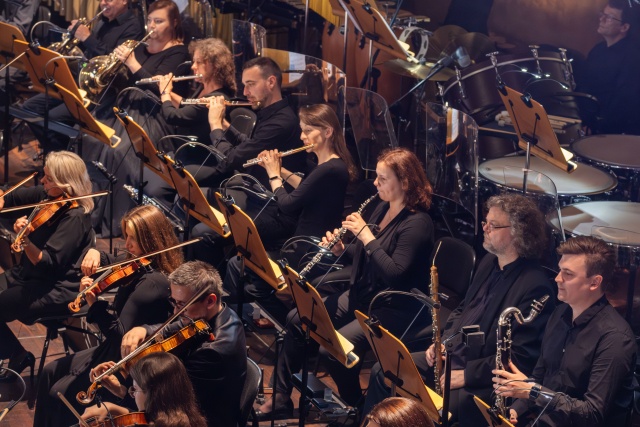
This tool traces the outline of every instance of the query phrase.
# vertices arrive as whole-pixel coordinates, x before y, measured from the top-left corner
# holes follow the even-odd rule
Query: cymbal
[[[440,54],[457,36],[468,33],[465,29],[456,25],[445,25],[435,30],[429,40],[429,47],[426,58],[437,60],[440,56]]]
[[[484,61],[487,59],[486,54],[496,51],[495,43],[487,36],[481,33],[467,33],[456,36],[454,40],[444,49],[444,53],[448,55],[452,54],[458,47],[464,47],[467,51],[471,59],[474,63]]]
[[[399,59],[394,59],[387,61],[383,64],[385,68],[397,74],[417,79],[425,79],[435,64],[433,63],[427,63],[424,65],[412,63]],[[446,81],[455,76],[455,72],[448,68],[444,68],[433,76],[430,80],[435,81]]]

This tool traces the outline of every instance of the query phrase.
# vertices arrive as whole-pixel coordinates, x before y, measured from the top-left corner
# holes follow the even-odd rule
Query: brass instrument
[[[435,392],[442,397],[442,391],[440,382],[440,378],[443,370],[443,361],[441,355],[441,341],[439,321],[439,309],[434,306],[431,311],[432,313],[432,342],[434,346],[435,361],[434,364],[434,378]],[[439,280],[437,268],[435,265],[435,261],[442,242],[440,242],[436,251],[430,271],[430,294],[434,302],[439,303]]]
[[[300,147],[292,149],[279,153],[280,157],[284,157],[295,154],[299,152],[307,150],[313,148],[315,144],[311,144],[307,145],[304,145]],[[256,158],[249,160],[243,164],[243,167],[246,168],[260,163],[265,159],[261,158]]]
[[[497,337],[496,369],[501,370],[507,370],[511,361],[511,351],[512,339],[511,322],[510,317],[513,316],[519,324],[530,323],[540,314],[550,296],[546,295],[539,300],[534,300],[531,305],[531,310],[528,317],[525,319],[522,313],[517,307],[508,307],[501,313],[498,320]],[[505,403],[505,398],[498,392],[495,399],[494,409],[503,417],[508,418],[507,409]]]
[[[247,107],[260,108],[260,102],[253,103],[249,101],[229,101],[225,100],[224,105],[228,107]],[[181,105],[209,105],[211,97],[207,97],[203,98],[186,98],[181,100]]]
[[[338,242],[342,240],[347,231],[346,227],[341,227],[330,242],[328,242],[327,246],[314,255],[312,259],[299,273],[299,278],[304,279],[314,266],[320,261],[322,257],[326,252],[331,250]],[[367,199],[362,203],[357,211],[358,214],[361,214],[364,209],[372,200],[378,196],[377,191],[375,194]]]
[[[78,20],[71,30],[63,34],[63,40],[60,42],[56,42],[50,45],[48,48],[64,56],[83,56],[83,53],[78,46],[80,40],[74,37],[77,29],[80,25],[85,25],[90,30],[92,26],[97,20],[108,8],[104,8],[90,20],[86,18],[82,18]]]
[[[123,62],[119,60],[114,51],[108,55],[103,55],[92,58],[86,66],[82,68],[79,74],[78,81],[79,88],[84,90],[87,94],[87,98],[94,104],[99,104],[100,99],[104,90],[117,78],[120,80],[126,80],[127,69],[122,69]],[[123,43],[127,48],[131,49],[131,55],[137,47],[148,39],[154,31],[152,30],[146,34],[144,38],[140,41],[128,40]],[[120,72],[123,70],[124,74]]]
[[[194,79],[201,78],[204,76],[201,74],[194,74],[196,75],[172,77],[171,81],[176,82],[185,80],[189,80]],[[148,84],[157,83],[161,81],[159,78],[145,78],[135,82],[136,85],[141,85]]]

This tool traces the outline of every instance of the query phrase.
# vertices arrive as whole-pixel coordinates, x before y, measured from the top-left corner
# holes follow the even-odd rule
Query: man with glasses
[[[177,321],[167,326],[161,335],[165,338],[175,334],[183,327],[197,320],[205,320],[211,328],[211,337],[195,337],[191,340],[180,345],[175,352],[183,361],[194,388],[201,409],[207,418],[209,427],[235,427],[239,416],[240,398],[246,375],[247,358],[245,337],[242,323],[233,310],[221,302],[222,282],[218,272],[212,266],[200,261],[192,261],[182,265],[169,275],[171,295],[169,301],[173,306],[175,311],[182,309],[193,296],[205,288],[209,289],[185,310]],[[160,325],[150,325],[131,329],[123,338],[121,348],[123,357],[135,350],[147,337],[155,332]]]
[[[442,333],[442,341],[458,332],[464,326],[477,324],[485,335],[485,344],[475,347],[466,347],[462,343],[450,349],[452,363],[450,411],[460,426],[486,426],[486,422],[473,401],[473,396],[477,395],[488,403],[492,403],[492,370],[496,367],[497,327],[498,317],[507,307],[517,307],[526,316],[530,311],[532,302],[548,294],[550,298],[541,314],[531,322],[521,325],[513,323],[512,347],[511,352],[513,360],[527,373],[531,373],[539,355],[542,336],[547,319],[553,309],[555,290],[538,261],[544,251],[547,239],[543,215],[531,200],[521,195],[506,194],[492,197],[487,201],[488,212],[483,223],[484,239],[483,245],[488,253],[480,262],[464,300],[450,315]],[[373,368],[364,410],[365,415],[378,402],[389,396],[389,389],[384,384],[384,377],[378,364]],[[433,344],[427,351],[411,354],[426,385],[433,388],[434,384],[433,369],[436,354]],[[444,390],[444,378],[437,379]]]
[[[640,134],[640,126],[636,117],[637,112],[640,108],[640,81],[637,77],[637,71],[640,67],[640,47],[632,34],[636,25],[636,8],[631,8],[628,0],[610,0],[599,16],[599,24],[596,31],[605,39],[590,51],[582,73],[577,70],[576,77],[578,85],[577,90],[594,96],[598,99],[599,110],[595,118],[584,107],[582,110],[583,122],[593,133],[608,134]]]

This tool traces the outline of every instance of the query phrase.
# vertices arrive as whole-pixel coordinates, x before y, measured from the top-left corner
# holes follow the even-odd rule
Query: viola
[[[85,297],[87,292],[93,292],[96,296],[110,289],[120,282],[121,280],[131,276],[142,269],[148,267],[152,261],[146,258],[142,258],[129,263],[115,266],[106,271],[93,282],[91,286],[78,293],[74,301],[70,302],[68,305],[69,310],[75,313],[79,311],[82,306],[87,302]]]
[[[155,343],[148,341],[139,347],[112,367],[107,370],[95,379],[86,392],[80,391],[76,396],[77,401],[82,404],[87,405],[93,401],[98,390],[101,386],[101,379],[120,371],[126,377],[131,367],[137,363],[140,359],[148,354],[156,352],[169,352],[174,350],[184,343],[197,336],[206,336],[209,341],[213,341],[215,339],[208,324],[203,320],[196,320],[196,321],[182,328],[175,334],[159,342]]]
[[[151,425],[147,422],[145,412],[133,412],[131,413],[117,416],[110,419],[108,418],[103,421],[99,421],[92,417],[84,422],[91,427],[122,427],[145,426]],[[75,424],[70,427],[81,427],[81,424]]]
[[[79,205],[76,200],[70,201],[66,200],[66,193],[53,200],[60,200],[60,203],[49,204],[43,207],[36,207],[29,217],[27,223],[18,233],[15,240],[12,244],[11,247],[14,252],[22,252],[24,249],[24,241],[27,236],[41,226],[45,224],[53,218],[56,213],[61,213],[68,209],[77,208]]]

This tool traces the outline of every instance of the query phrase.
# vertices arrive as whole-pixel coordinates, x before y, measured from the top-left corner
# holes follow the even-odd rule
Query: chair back
[[[230,125],[240,132],[250,138],[256,123],[257,119],[256,113],[251,110],[247,108],[233,108],[230,113]]]
[[[441,300],[442,304],[452,310],[463,300],[469,286],[475,266],[476,256],[474,249],[469,245],[458,239],[450,237],[443,237],[436,242],[434,246],[434,250],[431,257],[432,264],[435,256],[435,264],[438,270],[439,284],[439,290],[450,297],[448,301]]]
[[[238,427],[245,427],[249,416],[251,412],[253,404],[257,396],[259,387],[262,381],[262,372],[259,366],[254,361],[247,357],[247,368],[246,377],[240,400],[240,414],[238,420]]]

